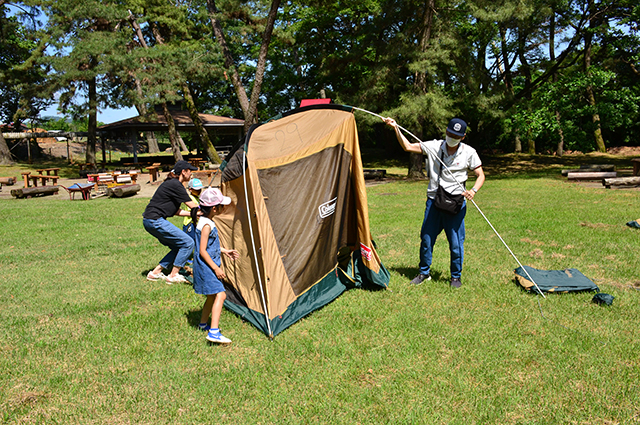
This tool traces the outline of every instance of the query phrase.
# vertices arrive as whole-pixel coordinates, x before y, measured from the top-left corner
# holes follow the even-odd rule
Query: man
[[[421,232],[420,261],[418,274],[410,283],[414,285],[419,285],[425,281],[431,280],[430,270],[432,259],[433,247],[440,232],[444,230],[449,242],[450,256],[451,287],[456,288],[461,287],[461,275],[462,271],[465,233],[464,218],[466,214],[466,200],[459,212],[454,215],[441,211],[434,207],[433,203],[439,185],[451,194],[456,195],[462,194],[467,200],[472,200],[485,181],[485,177],[480,159],[475,149],[462,142],[466,134],[467,124],[459,118],[452,119],[447,127],[445,140],[433,140],[416,143],[410,143],[402,133],[396,122],[391,118],[385,118],[385,123],[394,128],[399,142],[405,151],[410,152],[421,153],[427,157],[426,163],[429,177],[429,182],[425,212]],[[468,177],[468,170],[473,171],[477,178],[475,183],[471,189],[467,190],[460,186],[456,181],[464,185]],[[438,159],[442,159],[447,168],[442,165]]]

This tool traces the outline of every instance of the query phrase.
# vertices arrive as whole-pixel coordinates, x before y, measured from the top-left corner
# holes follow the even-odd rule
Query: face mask
[[[461,139],[456,139],[447,135],[446,138],[446,142],[449,147],[455,147],[460,143]]]

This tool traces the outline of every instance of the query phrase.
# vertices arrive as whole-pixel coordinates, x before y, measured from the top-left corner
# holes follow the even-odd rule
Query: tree
[[[44,85],[46,78],[47,69],[39,64],[37,60],[42,53],[30,35],[33,31],[33,23],[30,29],[21,24],[17,16],[7,17],[6,12],[5,1],[0,1],[0,121],[13,122],[18,128],[21,122],[29,118],[33,119],[52,102]],[[12,162],[10,151],[4,137],[0,136],[0,164],[8,164]],[[30,16],[31,11],[23,9],[25,15]],[[31,23],[33,19],[26,19]]]
[[[258,102],[260,98],[261,89],[266,65],[268,50],[278,10],[280,4],[280,0],[272,0],[262,34],[253,82],[253,87],[250,100],[248,97],[246,89],[238,71],[234,57],[227,42],[227,38],[220,19],[219,13],[214,0],[207,0],[207,7],[215,37],[221,48],[224,59],[225,66],[230,74],[230,77],[240,103],[244,116],[246,131],[252,125],[256,123]]]
[[[55,52],[45,58],[54,70],[50,83],[55,90],[60,92],[60,102],[63,111],[71,112],[74,117],[88,116],[88,137],[86,155],[86,162],[95,164],[97,117],[97,108],[108,103],[107,95],[108,90],[103,88],[107,83],[107,75],[113,71],[112,58],[118,57],[118,53],[126,50],[126,39],[119,30],[126,15],[124,6],[114,3],[95,0],[34,0],[33,3],[39,7],[47,17],[47,25],[43,31],[41,45],[46,46]]]

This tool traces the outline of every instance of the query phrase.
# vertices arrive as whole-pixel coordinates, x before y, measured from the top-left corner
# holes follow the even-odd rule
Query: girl
[[[218,231],[212,218],[221,213],[225,205],[230,204],[231,198],[222,195],[218,188],[206,188],[200,196],[200,210],[203,216],[197,217],[198,209],[191,209],[191,217],[196,226],[196,255],[194,255],[194,289],[197,294],[207,295],[203,308],[199,328],[208,331],[206,339],[212,342],[224,344],[228,344],[232,341],[221,334],[219,328],[219,320],[226,295],[222,281],[227,278],[221,266],[221,252],[234,260],[240,257],[237,250],[229,250],[221,247],[218,236]],[[210,328],[206,323],[211,315],[211,323]]]
[[[192,178],[189,182],[187,186],[191,200],[197,204],[199,204],[199,197],[203,189],[203,185],[201,181],[197,178]],[[195,226],[189,214],[188,216],[184,217],[183,224],[183,231],[189,235],[195,242]],[[181,209],[186,211],[190,213],[192,208],[184,203],[181,205]]]

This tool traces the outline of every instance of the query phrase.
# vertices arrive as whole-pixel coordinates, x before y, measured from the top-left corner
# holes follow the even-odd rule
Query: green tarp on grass
[[[575,268],[561,270],[540,270],[527,266],[523,266],[542,292],[564,292],[587,291],[594,291],[599,292],[598,286],[592,281]],[[530,291],[537,292],[537,290],[521,266],[515,269],[516,281],[525,289]]]

